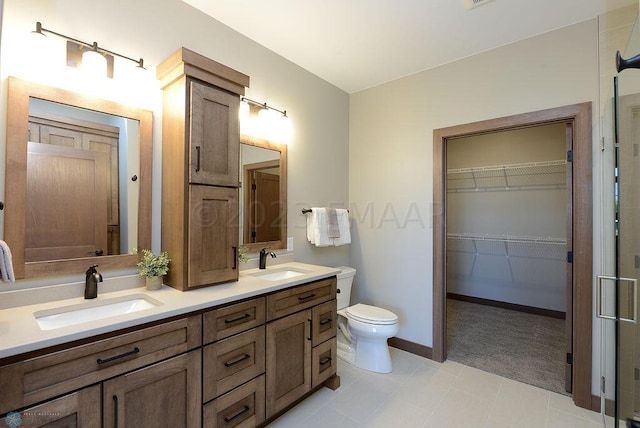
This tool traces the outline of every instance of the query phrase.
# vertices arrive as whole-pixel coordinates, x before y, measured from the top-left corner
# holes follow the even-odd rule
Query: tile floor
[[[359,369],[340,360],[338,364],[338,373],[341,377],[341,387],[335,391],[324,387],[270,424],[271,428],[312,427],[438,427],[460,427],[523,428],[533,427],[550,428],[603,428],[602,418],[600,414],[576,407],[569,397],[518,382],[450,361],[441,364],[391,347],[394,369],[393,373],[382,375]]]

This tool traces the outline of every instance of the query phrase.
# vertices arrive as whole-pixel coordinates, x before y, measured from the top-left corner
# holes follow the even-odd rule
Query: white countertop
[[[143,294],[162,303],[158,306],[136,312],[50,330],[42,330],[34,317],[35,312],[90,302],[84,299],[82,293],[76,298],[23,305],[0,310],[0,359],[39,349],[143,324],[216,306],[275,291],[308,282],[333,276],[339,273],[341,269],[293,262],[270,266],[266,270],[252,269],[240,271],[238,282],[218,285],[182,292],[165,285],[160,290],[148,291],[143,287],[135,287],[117,291],[100,293],[100,285],[98,291],[98,298],[89,300],[93,302],[135,294]],[[288,268],[306,273],[293,277],[272,281],[251,275],[280,271]]]

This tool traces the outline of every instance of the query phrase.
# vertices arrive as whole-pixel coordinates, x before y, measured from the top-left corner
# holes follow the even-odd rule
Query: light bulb
[[[244,100],[240,102],[239,113],[239,118],[241,122],[244,121],[248,120],[250,117],[250,106],[248,102]]]
[[[293,133],[291,121],[288,116],[282,115],[278,121],[278,134],[277,138],[278,142],[284,144],[288,144],[291,142]]]
[[[97,44],[94,43],[93,49],[88,49],[83,51],[82,58],[82,68],[83,72],[92,76],[98,77],[102,77],[106,76],[107,65],[107,61],[106,57],[97,51]]]

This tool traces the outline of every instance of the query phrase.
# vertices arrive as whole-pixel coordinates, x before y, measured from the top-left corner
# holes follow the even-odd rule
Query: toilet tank
[[[337,298],[337,306],[338,310],[346,308],[350,305],[350,300],[353,278],[356,272],[354,268],[342,266],[337,268],[342,270],[337,276],[337,287],[338,291]]]

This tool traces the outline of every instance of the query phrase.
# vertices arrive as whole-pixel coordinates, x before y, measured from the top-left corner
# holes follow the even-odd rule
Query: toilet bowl
[[[398,333],[398,319],[397,315],[388,310],[374,306],[359,303],[349,307],[352,283],[355,273],[355,269],[346,267],[340,267],[341,272],[338,276],[338,343],[337,353],[339,358],[360,368],[379,373],[388,373],[392,371],[392,364],[387,339]]]

